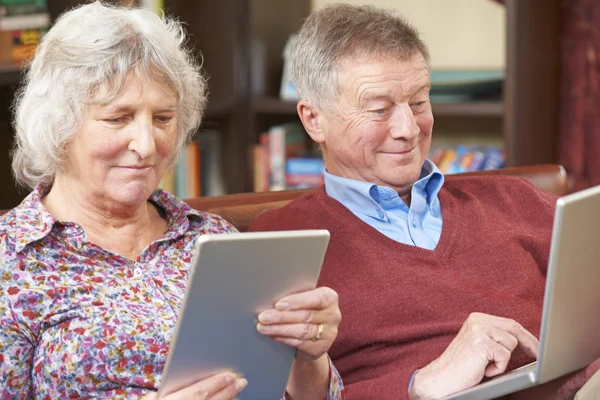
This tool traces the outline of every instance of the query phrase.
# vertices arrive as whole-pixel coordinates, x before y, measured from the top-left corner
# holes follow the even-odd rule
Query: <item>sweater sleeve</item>
[[[409,400],[408,389],[409,382],[414,372],[412,369],[402,369],[402,370],[374,378],[351,383],[345,383],[344,400],[365,400],[369,399],[394,400]]]

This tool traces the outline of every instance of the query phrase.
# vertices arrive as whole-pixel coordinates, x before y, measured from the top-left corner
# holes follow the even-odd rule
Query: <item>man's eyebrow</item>
[[[418,87],[413,93],[415,94],[420,92],[426,89],[430,89],[431,87],[431,83],[429,82],[426,83]]]
[[[361,103],[363,104],[368,102],[380,100],[389,100],[390,96],[389,93],[379,92],[377,93],[366,94],[361,97],[360,102]]]

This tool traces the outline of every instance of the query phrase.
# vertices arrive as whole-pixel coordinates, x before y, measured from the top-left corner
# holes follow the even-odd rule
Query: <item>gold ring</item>
[[[321,338],[321,336],[324,330],[324,325],[320,323],[320,324],[317,325],[317,333],[315,337],[311,340],[315,341]]]

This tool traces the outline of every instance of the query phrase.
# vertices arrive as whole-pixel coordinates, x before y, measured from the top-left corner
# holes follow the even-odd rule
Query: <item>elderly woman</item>
[[[205,82],[199,68],[182,44],[186,36],[178,23],[143,10],[116,8],[94,3],[66,12],[46,35],[37,52],[15,104],[16,146],[12,157],[16,181],[33,189],[23,202],[0,219],[0,398],[155,398],[185,288],[194,242],[202,234],[232,232],[236,229],[218,216],[197,212],[169,194],[157,189],[159,180],[199,124],[206,100]],[[258,331],[299,349],[286,390],[293,399],[341,398],[342,385],[326,354],[336,336],[340,315],[336,293],[326,287],[282,298],[287,307],[267,310],[258,316]],[[165,397],[169,399],[233,399],[249,382],[232,372],[221,372]],[[323,324],[321,339],[313,340]]]

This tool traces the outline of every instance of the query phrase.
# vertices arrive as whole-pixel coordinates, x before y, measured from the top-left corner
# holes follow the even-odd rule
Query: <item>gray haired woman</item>
[[[198,65],[183,45],[186,36],[179,23],[144,10],[113,7],[96,2],[71,10],[60,17],[41,43],[15,102],[16,145],[13,154],[13,170],[18,183],[33,189],[26,199],[0,219],[0,398],[155,398],[178,311],[183,298],[194,244],[200,234],[234,232],[235,228],[218,216],[194,211],[182,201],[157,188],[161,178],[200,123],[206,100],[206,83]],[[298,349],[287,390],[294,399],[341,398],[342,385],[336,370],[330,365],[327,352],[336,337],[340,316],[336,292],[326,287],[281,298],[279,307],[260,313],[258,331]],[[226,370],[166,396],[167,399],[232,399],[249,383],[242,377]]]

